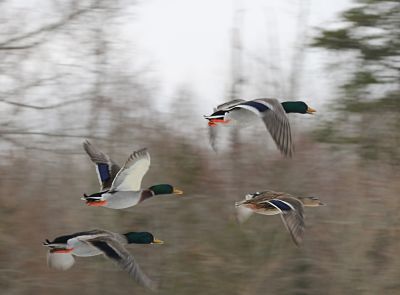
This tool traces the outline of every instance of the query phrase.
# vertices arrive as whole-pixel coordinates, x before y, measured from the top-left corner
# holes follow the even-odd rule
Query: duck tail
[[[43,245],[44,246],[50,246],[51,242],[47,239],[42,243]]]
[[[43,242],[42,241],[42,245],[48,247],[52,249],[55,248],[64,248],[65,246],[64,244],[51,242],[47,239]]]
[[[101,194],[90,195],[90,196],[85,193],[84,193],[82,198],[81,199],[81,200],[90,201],[99,201],[103,200],[103,198]]]

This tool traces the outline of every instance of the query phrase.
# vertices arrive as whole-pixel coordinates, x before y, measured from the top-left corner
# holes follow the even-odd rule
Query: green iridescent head
[[[317,111],[308,106],[305,102],[301,101],[287,101],[281,103],[286,113],[294,113],[307,114],[305,113],[311,114]]]
[[[129,232],[124,234],[129,244],[133,243],[138,244],[163,244],[163,241],[154,238],[154,237],[151,233],[147,232]]]
[[[180,195],[184,193],[182,191],[175,188],[171,185],[167,184],[159,184],[157,185],[152,186],[148,189],[150,190],[155,194],[153,195],[171,194],[175,194]]]

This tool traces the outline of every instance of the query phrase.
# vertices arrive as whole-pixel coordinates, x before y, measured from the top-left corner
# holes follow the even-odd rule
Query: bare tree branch
[[[0,136],[5,135],[34,135],[50,137],[72,138],[79,138],[84,139],[86,138],[91,139],[104,140],[105,138],[89,135],[74,135],[68,134],[52,133],[48,132],[30,131],[23,131],[17,130],[13,131],[9,131],[5,130],[7,131],[0,131]]]
[[[3,103],[20,107],[27,108],[35,109],[39,110],[52,109],[71,104],[77,103],[88,100],[91,98],[90,96],[82,97],[50,105],[44,106],[33,105],[9,100],[3,97],[15,97],[19,93],[25,90],[42,85],[43,82],[55,80],[62,75],[56,75],[56,76],[45,78],[39,79],[31,83],[8,92],[2,94],[3,98],[0,98],[0,103]]]
[[[86,97],[82,98],[79,98],[50,105],[46,106],[39,106],[22,103],[17,102],[13,101],[6,100],[4,99],[0,100],[0,102],[20,107],[27,108],[35,109],[40,110],[52,109],[72,104],[78,103],[83,101],[90,100],[90,97]]]
[[[4,46],[0,47],[0,50],[22,50],[32,48],[40,44],[41,42],[38,41],[30,44],[29,44],[17,46]]]
[[[62,76],[58,74],[58,75],[53,76],[51,77],[41,78],[34,81],[26,85],[19,87],[16,89],[11,91],[0,93],[0,96],[3,96],[2,100],[6,97],[14,96],[22,91],[33,87],[40,86],[43,82],[55,80],[60,77]]]
[[[11,38],[7,40],[0,43],[0,49],[9,48],[11,48],[10,44],[36,36],[41,34],[47,32],[53,31],[63,26],[67,23],[85,13],[89,11],[95,7],[95,4],[92,4],[92,5],[85,8],[80,9],[70,14],[60,21],[55,23],[51,24],[45,26],[24,34],[17,36]],[[27,47],[27,48],[35,46],[39,44],[39,42],[36,42]],[[23,48],[19,48],[17,49],[21,49]]]

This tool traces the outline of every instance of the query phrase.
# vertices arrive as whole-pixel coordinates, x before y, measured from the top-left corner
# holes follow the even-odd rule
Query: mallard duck
[[[150,232],[130,232],[123,234],[114,233],[109,231],[96,229],[91,231],[79,232],[73,234],[56,237],[51,243],[48,239],[42,244],[49,248],[48,257],[48,263],[49,267],[61,270],[68,270],[74,263],[73,255],[83,257],[95,256],[102,254],[108,258],[115,262],[140,284],[151,289],[155,289],[156,285],[140,268],[131,254],[125,249],[124,245],[129,244],[161,244],[164,242],[155,238]]]
[[[246,195],[245,200],[235,203],[236,207],[244,207],[245,209],[238,212],[239,213],[239,217],[243,222],[252,212],[266,215],[280,215],[294,242],[297,246],[301,243],[303,236],[305,227],[303,209],[304,206],[309,207],[315,207],[325,205],[316,197],[296,197],[286,193],[266,190],[268,191],[258,192]]]
[[[286,113],[312,114],[316,111],[311,108],[305,103],[301,101],[288,101],[280,103],[277,99],[269,98],[263,98],[247,101],[240,99],[236,99],[220,105],[215,108],[213,113],[209,116],[204,116],[208,121],[210,142],[213,149],[216,150],[216,140],[217,136],[215,126],[247,126],[252,125],[261,118],[280,151],[286,156],[292,156],[293,152],[293,148],[290,124]]]
[[[160,184],[152,186],[147,189],[141,189],[141,183],[142,179],[148,170],[150,165],[150,156],[146,148],[133,152],[129,157],[122,168],[121,168],[110,159],[110,157],[94,147],[89,141],[85,141],[82,145],[92,161],[95,165],[100,185],[100,192],[89,195],[84,194],[83,200],[90,206],[102,206],[114,209],[122,209],[134,206],[143,201],[156,195],[173,194],[180,195],[184,193],[169,184]]]

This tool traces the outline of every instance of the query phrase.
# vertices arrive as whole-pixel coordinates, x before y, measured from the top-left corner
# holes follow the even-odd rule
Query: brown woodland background
[[[299,58],[312,49],[325,53],[327,71],[338,77],[336,99],[326,102],[313,118],[291,114],[296,150],[294,159],[283,159],[260,124],[253,129],[227,132],[217,155],[209,146],[205,121],[195,108],[203,99],[189,87],[182,86],[163,112],[157,106],[160,100],[156,81],[147,65],[141,65],[137,56],[126,48],[119,32],[126,23],[135,21],[135,8],[141,2],[100,0],[94,1],[48,1],[39,8],[28,4],[22,6],[6,0],[0,2],[0,206],[0,289],[2,294],[116,294],[151,293],[134,283],[123,271],[102,257],[78,258],[75,266],[65,273],[49,269],[46,264],[46,251],[41,243],[44,239],[97,227],[119,232],[135,230],[152,232],[156,237],[165,240],[165,245],[133,245],[128,247],[147,274],[161,283],[160,294],[400,294],[400,261],[397,257],[400,250],[399,92],[400,4],[395,1],[359,1],[337,18],[345,25],[338,29],[318,29],[297,49]],[[165,196],[151,199],[135,207],[123,210],[87,207],[80,199],[83,193],[93,193],[99,188],[93,167],[80,145],[87,138],[121,164],[134,149],[149,147],[153,165],[143,181],[144,187],[159,183],[170,183],[185,191],[184,197]],[[305,211],[307,227],[303,247],[295,248],[279,217],[254,216],[241,226],[236,222],[234,203],[248,193],[265,189],[284,191],[297,195],[318,195],[328,206]],[[246,66],[242,47],[232,44],[232,72],[226,74],[231,86],[225,100],[243,95],[246,77],[242,77],[241,68]],[[294,96],[301,80],[294,71],[286,84],[275,86],[260,82],[263,93]],[[240,22],[233,22],[232,32],[240,37]],[[297,71],[303,66],[299,62],[292,70]],[[268,65],[268,53],[261,58]],[[216,98],[215,105],[224,102]]]

